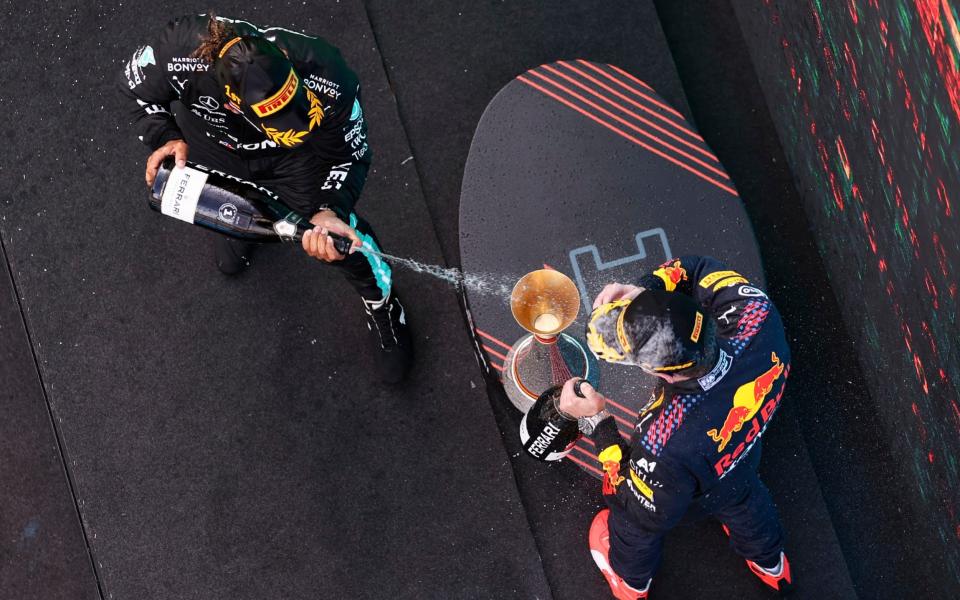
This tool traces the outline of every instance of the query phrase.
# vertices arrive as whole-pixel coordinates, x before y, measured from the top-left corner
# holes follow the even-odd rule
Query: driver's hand
[[[592,308],[594,310],[600,306],[621,299],[626,298],[633,299],[642,292],[644,288],[628,284],[612,283],[605,286],[595,299]]]
[[[565,382],[560,396],[559,409],[564,413],[574,418],[589,417],[595,415],[604,409],[607,399],[593,388],[591,384],[584,380],[581,385],[581,390],[586,397],[577,396],[574,390],[574,384],[580,378],[572,378]]]
[[[145,179],[148,187],[152,186],[162,162],[169,156],[175,156],[176,166],[181,168],[185,167],[188,154],[188,145],[183,139],[178,139],[169,141],[149,155],[146,162],[146,168]]]
[[[314,215],[309,221],[316,227],[305,232],[302,239],[302,246],[305,252],[312,257],[327,262],[342,260],[344,256],[335,251],[333,239],[326,234],[332,232],[348,238],[353,242],[352,248],[359,248],[363,244],[354,229],[339,219],[332,210],[323,210]]]

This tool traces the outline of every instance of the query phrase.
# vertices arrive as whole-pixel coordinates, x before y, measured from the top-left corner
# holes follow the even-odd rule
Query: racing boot
[[[747,565],[753,574],[757,576],[762,582],[762,583],[776,591],[782,596],[790,594],[793,590],[792,576],[789,562],[785,554],[781,551],[778,564],[772,568],[765,568],[750,560],[746,560]]]
[[[225,275],[234,275],[238,273],[248,266],[254,245],[253,243],[248,242],[217,234],[214,239],[214,249],[217,268]]]
[[[396,384],[404,380],[413,362],[412,338],[407,324],[404,309],[395,294],[384,300],[376,302],[363,300],[368,320],[368,328],[376,334],[379,346],[378,369],[381,381],[388,384]]]
[[[614,597],[618,600],[647,600],[652,578],[649,580],[643,589],[636,589],[628,584],[614,572],[609,562],[609,547],[610,549],[608,522],[610,509],[603,509],[595,516],[589,531],[589,546],[594,561],[608,582]]]
[[[793,590],[792,576],[789,562],[785,554],[781,551],[778,565],[771,568],[765,568],[754,562],[749,560],[744,560],[751,572],[759,578],[762,583],[776,591],[782,596],[789,595]],[[725,534],[730,537],[730,530],[725,524],[721,524]]]

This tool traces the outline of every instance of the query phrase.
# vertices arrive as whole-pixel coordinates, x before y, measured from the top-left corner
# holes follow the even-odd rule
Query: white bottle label
[[[201,171],[188,167],[181,168],[175,167],[172,171],[165,185],[161,200],[161,213],[192,224],[194,220],[197,204],[208,175]]]

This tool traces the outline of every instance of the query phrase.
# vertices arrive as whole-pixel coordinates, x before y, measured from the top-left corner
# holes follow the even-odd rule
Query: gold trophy
[[[582,377],[597,386],[599,372],[596,360],[580,341],[562,332],[574,322],[579,312],[580,296],[575,284],[569,277],[555,270],[543,269],[528,273],[517,282],[511,294],[511,311],[518,324],[530,333],[516,342],[507,354],[504,371],[504,388],[514,406],[525,413],[544,391],[573,377]]]

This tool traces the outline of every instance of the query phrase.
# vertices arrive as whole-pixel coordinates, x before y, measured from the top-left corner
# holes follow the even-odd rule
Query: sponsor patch
[[[688,279],[687,272],[679,260],[674,260],[665,263],[652,273],[664,282],[666,291],[670,292],[674,291],[679,283]]]
[[[651,412],[662,405],[663,403],[665,391],[663,387],[659,387],[654,391],[652,391],[649,399],[645,406],[641,409],[640,414],[641,417],[647,416]]]
[[[736,466],[750,451],[763,434],[773,415],[778,407],[785,389],[784,386],[777,396],[768,400],[757,416],[752,419],[744,440],[737,445],[732,451],[721,456],[714,466],[715,473],[722,479],[733,470]]]
[[[253,104],[252,107],[258,116],[262,118],[270,115],[284,108],[291,100],[294,96],[298,87],[299,81],[292,67],[287,79],[281,88],[273,95],[260,102]]]
[[[765,293],[757,288],[752,286],[748,286],[744,285],[739,288],[738,292],[740,296],[747,297],[767,297]]]
[[[641,506],[648,511],[656,513],[657,509],[652,499],[653,491],[643,481],[639,479],[633,471],[630,472],[631,477],[627,482],[627,487]]]
[[[632,470],[630,472],[631,480],[634,486],[645,498],[651,502],[653,502],[653,491],[640,477],[637,473]]]
[[[713,291],[716,292],[720,290],[734,285],[741,284],[747,284],[748,282],[745,278],[741,277],[731,277],[733,278],[722,279],[713,287]]]
[[[242,105],[242,101],[238,95],[232,91],[228,83],[225,87],[225,94],[229,100],[235,104],[238,108]]]
[[[219,102],[211,96],[203,95],[198,98],[197,106],[206,110],[209,112],[214,112],[219,110],[220,106]]]
[[[171,62],[167,62],[166,68],[168,72],[185,72],[189,73],[196,72],[207,72],[211,64],[199,63]]]
[[[725,324],[729,325],[730,323],[729,319],[730,315],[736,312],[737,308],[736,304],[732,304],[734,305],[729,306],[727,310],[716,318],[719,320],[723,320]]]
[[[744,425],[750,422],[758,412],[773,388],[776,381],[784,372],[785,366],[780,360],[776,353],[771,353],[772,366],[762,374],[753,380],[743,384],[734,392],[733,406],[728,413],[722,425],[718,428],[711,429],[706,433],[713,441],[718,443],[718,453],[722,452],[731,441],[735,433],[740,432]]]
[[[655,461],[649,461],[645,458],[640,458],[640,461],[631,460],[630,463],[632,468],[639,473],[641,471],[648,474],[652,473],[655,469],[657,462]]]
[[[168,111],[162,106],[158,104],[149,104],[139,99],[136,99],[137,104],[143,109],[145,113],[149,115],[161,113],[168,113]]]
[[[653,417],[653,411],[658,407],[662,406],[664,397],[664,388],[660,387],[659,390],[659,396],[655,396],[654,392],[651,392],[651,396],[645,407],[641,409],[635,429],[638,431],[642,431],[648,420]]]
[[[698,383],[705,392],[715,386],[729,371],[732,365],[733,357],[721,349],[719,358],[717,363],[709,373],[698,379]]]
[[[304,84],[310,89],[325,96],[329,97],[335,100],[339,98],[341,94],[339,90],[339,84],[316,75],[312,74],[308,74],[304,80]]]
[[[602,484],[602,493],[605,495],[614,495],[618,486],[624,481],[624,477],[619,474],[622,457],[622,451],[618,445],[614,445],[608,447],[598,454],[598,459],[601,463],[604,474]]]
[[[341,182],[344,182],[349,174],[349,170],[352,164],[351,162],[350,162],[332,167],[328,174],[324,183],[321,188],[322,190],[335,189],[341,189]]]
[[[699,285],[704,288],[710,288],[715,283],[723,279],[731,277],[741,277],[739,273],[729,270],[719,271],[708,274],[700,281]]]
[[[701,334],[703,321],[703,315],[697,310],[693,330],[691,334],[690,339],[692,342],[697,343]]]

